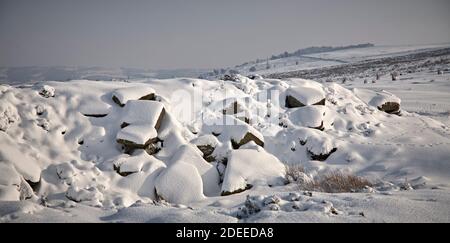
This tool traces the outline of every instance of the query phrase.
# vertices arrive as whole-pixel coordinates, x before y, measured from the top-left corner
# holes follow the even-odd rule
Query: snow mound
[[[220,190],[219,185],[219,175],[217,170],[215,167],[204,160],[201,155],[197,148],[191,145],[182,145],[178,150],[171,159],[171,163],[176,163],[179,161],[193,165],[197,170],[202,177],[203,187],[203,191],[206,196],[211,196],[218,195]]]
[[[252,186],[259,185],[283,185],[285,181],[284,177],[285,175],[285,166],[273,155],[262,150],[261,151],[249,149],[242,149],[238,150],[232,151],[228,162],[222,186],[222,195],[227,195],[242,191]]]
[[[172,164],[162,171],[160,175],[157,177],[155,186],[158,196],[171,203],[183,204],[187,204],[204,199],[206,198],[203,194],[203,185],[201,176],[198,171],[193,165],[180,161]]]
[[[113,92],[112,97],[113,101],[119,105],[123,107],[128,101],[133,100],[154,100],[155,98],[155,90],[152,88],[148,86],[140,85],[142,86],[137,86],[118,89]]]
[[[303,107],[297,108],[296,109],[289,112],[289,118],[294,125],[300,126],[321,129],[323,129],[324,118],[327,110],[325,106],[307,106]]]
[[[1,163],[6,163],[12,165],[16,170],[18,172],[27,180],[34,182],[39,182],[41,175],[41,169],[38,164],[36,160],[28,155],[28,154],[23,152],[19,150],[19,146],[13,141],[11,137],[4,133],[0,131],[0,137],[1,145],[0,155]]]

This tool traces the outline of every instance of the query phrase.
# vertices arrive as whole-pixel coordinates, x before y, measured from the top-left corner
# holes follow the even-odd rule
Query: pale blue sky
[[[341,45],[371,42],[378,44],[418,44],[450,42],[450,1],[446,0],[255,0],[165,0],[158,1],[120,0],[0,0],[0,66],[57,65],[72,65],[122,67],[168,68],[205,68],[229,66],[269,55],[315,45]]]

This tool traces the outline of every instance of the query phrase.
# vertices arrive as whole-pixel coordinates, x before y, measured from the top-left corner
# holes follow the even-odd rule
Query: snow
[[[234,191],[245,189],[249,183],[251,186],[261,185],[281,185],[284,183],[285,167],[275,156],[263,151],[248,149],[241,149],[232,152],[228,162],[222,186],[222,192],[236,192]]]
[[[171,203],[182,204],[187,204],[206,198],[203,194],[203,186],[202,179],[197,169],[193,165],[186,163],[182,161],[179,161],[167,167],[158,177],[156,181],[156,190],[159,196]]]
[[[65,82],[46,81],[20,85],[0,85],[0,222],[300,222],[449,222],[450,183],[449,178],[450,125],[449,78],[447,55],[399,64],[399,80],[391,81],[388,70],[374,83],[370,82],[378,69],[352,74],[352,63],[343,75],[349,78],[344,84],[299,79],[249,79],[238,75],[235,81],[207,80],[187,78],[161,79],[142,79],[123,82],[76,80]],[[317,178],[326,173],[337,171],[363,177],[374,184],[357,193],[325,193],[300,191],[297,183]],[[117,138],[142,144],[157,136],[160,150],[151,155],[141,148],[125,155]],[[159,95],[153,100],[134,100],[141,98],[133,91],[124,96],[127,100],[122,108],[111,99],[114,92],[136,89],[136,86]],[[285,178],[285,164],[302,166],[305,172],[297,181]],[[293,90],[298,90],[296,97],[307,106],[297,108],[285,108],[285,97]],[[401,103],[401,115],[391,115],[377,108],[387,102]],[[241,115],[222,111],[235,101],[239,101]],[[209,145],[214,149],[207,163],[198,146]],[[46,85],[55,89],[54,97],[43,97],[38,93]],[[269,100],[259,98],[269,91],[277,91],[281,95],[268,94]],[[325,105],[312,105],[321,99],[326,99]],[[236,146],[249,133],[251,138]],[[241,120],[244,116],[251,118],[249,124]],[[226,196],[220,196],[224,192],[237,192]],[[413,67],[415,72],[403,71]],[[342,77],[329,77],[336,81]],[[385,62],[386,67],[394,66]]]

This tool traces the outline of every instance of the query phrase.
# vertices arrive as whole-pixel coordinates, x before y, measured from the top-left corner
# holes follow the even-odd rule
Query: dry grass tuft
[[[330,172],[313,179],[308,177],[305,173],[304,167],[297,165],[287,165],[286,168],[286,179],[291,183],[296,183],[299,187],[300,190],[317,191],[321,192],[334,193],[359,192],[368,187],[372,187],[372,183],[366,179],[358,176],[347,174],[340,172]]]

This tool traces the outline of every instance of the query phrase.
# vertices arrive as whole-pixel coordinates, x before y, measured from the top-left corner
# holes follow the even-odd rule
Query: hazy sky
[[[378,44],[405,44],[450,42],[450,0],[270,0],[163,0],[157,1],[119,0],[0,0],[0,66],[51,65],[72,65],[122,67],[168,68],[205,68],[230,66],[254,59],[314,45],[341,45],[371,42]]]

